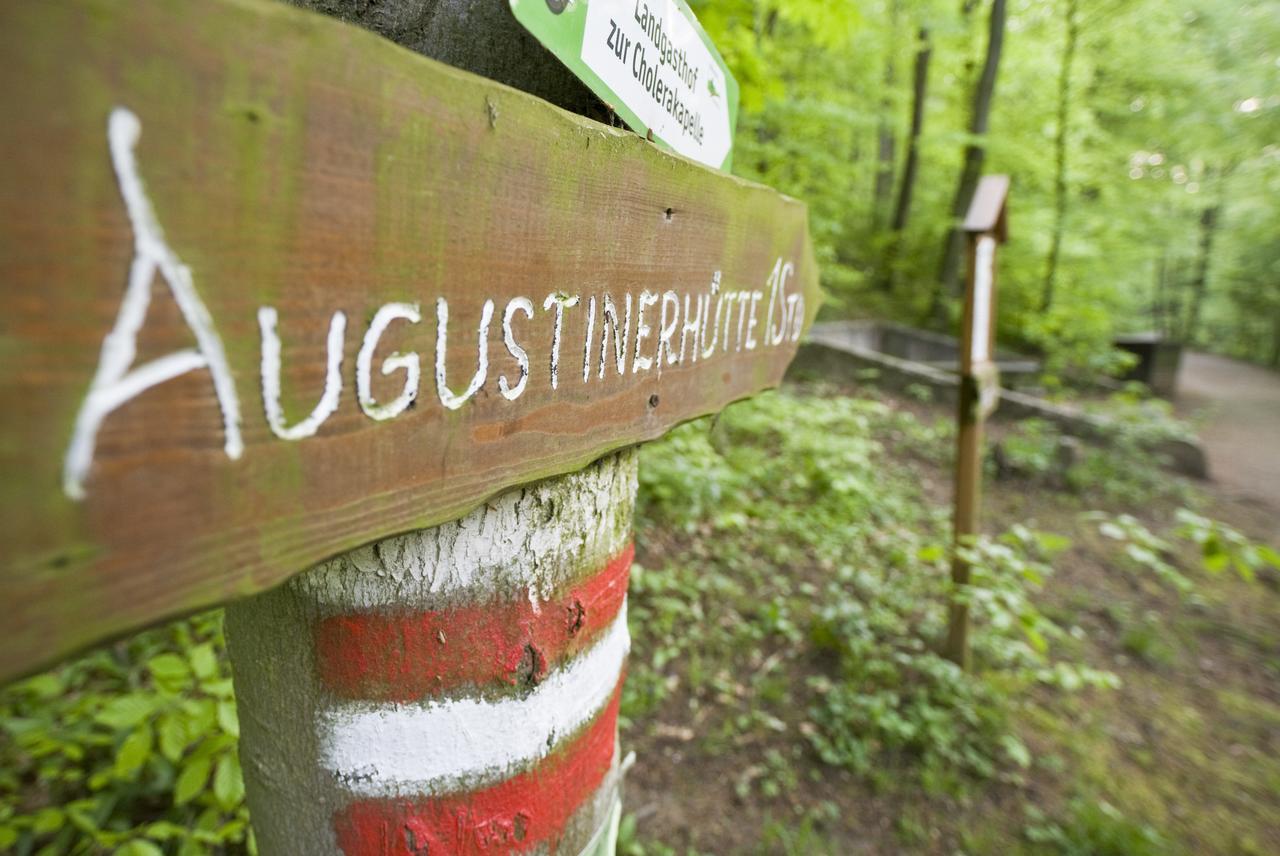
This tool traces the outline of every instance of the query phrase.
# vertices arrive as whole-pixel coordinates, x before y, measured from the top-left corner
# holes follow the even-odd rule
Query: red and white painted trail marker
[[[626,592],[633,551],[630,539],[637,455],[625,452],[578,473],[505,494],[457,522],[381,542],[326,563],[270,593],[227,607],[227,631],[234,658],[244,743],[255,747],[246,778],[263,852],[332,852],[348,854],[581,852],[608,837],[618,801],[617,712],[630,642],[626,620]],[[278,811],[271,782],[288,782],[289,812]]]

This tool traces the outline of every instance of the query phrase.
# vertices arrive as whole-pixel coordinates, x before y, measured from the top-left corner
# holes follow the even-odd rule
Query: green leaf
[[[244,788],[241,769],[235,753],[226,753],[219,760],[214,774],[213,785],[214,796],[220,807],[229,812],[235,809],[244,798]]]
[[[174,791],[174,799],[175,805],[183,805],[189,802],[203,791],[210,775],[211,761],[206,757],[195,757],[184,766],[175,784]]]
[[[212,645],[207,643],[193,648],[189,651],[188,656],[192,670],[196,677],[202,681],[215,677],[218,673],[218,665],[217,656]]]
[[[1041,550],[1051,556],[1070,548],[1072,545],[1072,540],[1068,537],[1054,533],[1040,532],[1035,532],[1035,538]]]
[[[240,730],[236,705],[234,701],[220,701],[217,706],[217,720],[219,725],[225,733],[238,738],[240,734]]]
[[[61,829],[65,820],[63,811],[56,807],[46,807],[37,812],[34,818],[32,826],[33,832],[37,835],[48,835]]]
[[[944,558],[946,553],[945,548],[939,545],[932,545],[921,549],[918,553],[917,556],[920,561],[929,563],[938,561]]]
[[[177,655],[170,653],[165,653],[152,658],[148,661],[147,666],[157,686],[174,693],[181,692],[189,687],[191,680],[191,671],[186,661]]]
[[[111,699],[94,717],[95,721],[114,729],[122,729],[134,727],[149,717],[155,711],[158,701],[154,696],[139,694],[130,694]]]
[[[1032,759],[1030,752],[1023,742],[1010,733],[1002,736],[1000,743],[1006,754],[1015,764],[1024,769],[1031,765]]]
[[[164,856],[163,850],[155,844],[144,839],[134,839],[115,851],[115,856]]]
[[[150,838],[161,841],[171,840],[177,838],[184,838],[187,830],[183,827],[170,821],[165,821],[161,820],[147,825],[145,831]]]
[[[42,699],[51,699],[63,693],[63,683],[60,672],[51,672],[31,678],[20,685],[22,689],[32,693]]]
[[[132,777],[146,762],[151,753],[153,745],[153,734],[150,725],[144,725],[128,735],[118,750],[114,765],[117,775],[126,778]]]
[[[185,720],[179,714],[170,712],[162,716],[157,729],[158,733],[160,750],[163,756],[171,762],[176,763],[181,757],[190,743],[190,733]]]
[[[1101,524],[1099,530],[1102,535],[1111,539],[1120,541],[1127,540],[1127,536],[1123,529],[1114,523],[1108,521]]]
[[[1206,542],[1203,562],[1204,566],[1210,573],[1218,574],[1227,568],[1230,562],[1230,555],[1218,546],[1211,552],[1209,548],[1210,543],[1216,545],[1219,543],[1215,540],[1210,542]]]

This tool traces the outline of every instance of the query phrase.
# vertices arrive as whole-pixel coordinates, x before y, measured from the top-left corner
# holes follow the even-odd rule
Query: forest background
[[[735,0],[692,0],[693,8],[739,79],[743,96],[734,171],[808,201],[828,302],[827,317],[880,317],[952,331],[956,325],[963,244],[954,230],[980,174],[1007,173],[1012,177],[1012,242],[1001,257],[1000,337],[1008,345],[1043,353],[1057,378],[1106,369],[1116,353],[1107,347],[1113,334],[1154,331],[1197,347],[1280,367],[1280,171],[1280,3],[1275,0]]]

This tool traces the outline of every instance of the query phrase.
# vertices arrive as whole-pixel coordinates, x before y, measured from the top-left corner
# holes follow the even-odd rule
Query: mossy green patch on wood
[[[717,269],[730,289],[762,288],[777,257],[794,258],[808,316],[819,301],[803,206],[776,193],[662,153],[635,135],[575,117],[528,96],[411,54],[371,34],[275,3],[222,0],[195,6],[163,0],[118,4],[76,1],[0,9],[0,47],[29,86],[9,89],[2,102],[15,121],[0,130],[0,184],[16,191],[0,199],[0,275],[19,286],[6,293],[6,360],[0,362],[0,461],[7,475],[0,497],[0,578],[21,619],[0,661],[0,677],[15,674],[95,640],[276,583],[323,558],[372,540],[456,518],[503,489],[576,469],[780,381],[795,342],[646,374],[629,371],[581,382],[585,306],[566,314],[558,390],[550,389],[547,355],[553,322],[540,305],[547,294],[703,293]],[[106,143],[106,118],[114,108],[126,108],[140,119],[137,171],[171,250],[187,269],[226,353],[239,405],[245,452],[229,459],[211,373],[200,368],[148,389],[106,417],[96,438],[84,503],[59,491],[63,455],[124,293],[135,242]],[[264,417],[258,309],[267,305],[280,312],[282,408],[291,423],[311,411],[325,382],[325,330],[334,311],[348,315],[339,406],[316,436],[296,443],[273,436]],[[422,374],[416,406],[390,422],[374,422],[356,405],[355,358],[372,313],[388,302],[417,302],[424,321],[389,328],[374,360],[374,395],[393,394],[401,377],[378,375],[382,357],[397,349],[419,354]],[[445,409],[435,394],[435,301],[449,300],[448,383],[463,390],[477,362],[475,330],[484,300],[495,300],[486,386],[460,410]],[[142,361],[194,346],[195,338],[163,278],[157,276],[138,340]],[[529,386],[518,403],[500,397],[496,378],[515,367],[502,339],[501,311],[517,295],[538,307],[518,328],[531,362]]]

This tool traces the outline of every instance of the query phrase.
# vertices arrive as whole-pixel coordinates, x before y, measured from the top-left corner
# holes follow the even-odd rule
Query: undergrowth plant
[[[916,459],[942,458],[951,437],[880,401],[829,396],[819,387],[814,394],[777,393],[733,406],[716,421],[689,424],[642,452],[639,540],[676,538],[665,567],[641,569],[633,583],[632,622],[637,642],[623,713],[632,716],[652,710],[676,693],[687,693],[691,704],[726,708],[705,728],[712,745],[728,744],[752,727],[803,737],[822,760],[872,779],[907,769],[933,789],[954,791],[970,778],[1014,774],[1032,761],[1010,717],[1020,697],[1034,684],[1070,689],[1114,685],[1115,678],[1054,655],[1051,643],[1066,633],[1038,610],[1034,594],[1051,572],[1049,561],[1068,541],[1021,525],[994,539],[977,539],[963,548],[975,571],[968,596],[974,616],[976,672],[966,674],[936,652],[952,590],[947,568],[949,531],[946,510],[929,503],[909,466],[884,452],[884,442],[910,447]],[[797,686],[772,672],[779,663],[806,663],[812,677]],[[734,676],[753,669],[751,682]]]
[[[145,856],[256,852],[249,826],[237,749],[239,729],[232,684],[223,646],[220,611],[141,634],[0,691],[0,852],[43,856],[112,853],[122,856]]]
[[[1084,515],[1085,519],[1096,523],[1101,534],[1121,546],[1128,567],[1148,571],[1161,582],[1185,597],[1196,596],[1197,583],[1178,565],[1178,557],[1184,555],[1177,542],[1185,542],[1196,548],[1199,567],[1213,576],[1230,570],[1249,583],[1264,569],[1280,570],[1280,552],[1264,544],[1254,542],[1238,530],[1184,508],[1175,513],[1176,524],[1171,533],[1173,541],[1158,536],[1133,515],[1092,512]]]

